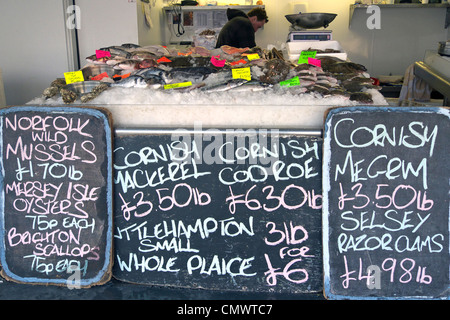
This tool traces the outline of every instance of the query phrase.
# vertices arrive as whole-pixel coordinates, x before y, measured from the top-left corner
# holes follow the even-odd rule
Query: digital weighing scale
[[[308,30],[310,29],[327,28],[329,24],[333,21],[337,14],[323,13],[301,13],[297,14],[285,15],[286,19],[292,24],[289,28],[289,32],[287,42],[304,41],[328,41],[332,40],[332,30]]]
[[[300,13],[298,14],[285,15],[286,19],[291,23],[286,44],[286,53],[289,60],[293,62],[298,62],[301,52],[305,50],[318,50],[317,57],[324,56],[329,56],[340,59],[344,61],[347,59],[347,54],[338,41],[334,41],[332,35],[332,30],[328,30],[326,29],[338,14],[331,13]],[[317,30],[317,29],[322,28],[324,29]]]

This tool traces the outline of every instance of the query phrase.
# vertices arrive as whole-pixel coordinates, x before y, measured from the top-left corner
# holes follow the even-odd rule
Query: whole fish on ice
[[[241,86],[247,82],[249,82],[247,80],[243,79],[232,79],[224,82],[208,86],[205,86],[200,89],[201,91],[210,93],[215,92],[221,92],[228,91]]]
[[[112,87],[124,87],[129,88],[133,87],[138,88],[144,88],[148,87],[148,84],[146,79],[140,76],[136,75],[132,75],[124,79],[118,81],[110,85]]]
[[[230,89],[233,92],[243,92],[241,93],[250,92],[258,92],[265,91],[274,87],[273,86],[272,84],[264,83],[260,81],[256,80],[250,80],[252,81],[247,81],[241,85]]]
[[[158,67],[150,67],[148,68],[144,68],[139,70],[134,73],[134,75],[139,76],[152,83],[155,83],[166,84],[170,82],[170,80],[167,74],[168,71]]]
[[[128,59],[123,61],[122,61],[114,65],[113,68],[117,70],[122,70],[131,71],[139,69],[139,67],[140,61],[138,60]]]
[[[167,77],[173,82],[192,81],[199,81],[203,80],[211,74],[217,72],[214,69],[206,67],[189,67],[187,68],[174,68],[167,72],[166,73]]]
[[[94,54],[85,59],[92,64],[107,64],[113,66],[117,74],[129,76],[121,80],[106,78],[113,82],[110,87],[130,87],[160,89],[163,85],[191,81],[192,85],[187,87],[164,90],[168,93],[198,91],[203,93],[216,92],[228,92],[238,94],[269,90],[275,94],[282,94],[293,95],[308,94],[315,98],[321,98],[337,95],[349,100],[364,103],[372,103],[371,95],[376,93],[381,87],[373,85],[372,80],[363,65],[328,56],[319,57],[322,63],[320,67],[307,64],[298,64],[285,59],[281,50],[256,48],[236,48],[229,46],[224,46],[210,50],[203,47],[166,47],[159,45],[141,46],[129,43],[118,46],[105,47],[98,49],[110,52],[111,56],[99,58]],[[44,97],[49,98],[60,94],[66,104],[75,98],[73,93],[65,91],[61,92],[56,88],[51,87],[44,90]],[[232,69],[250,67],[252,80],[233,79]],[[290,86],[280,85],[280,82],[297,76],[301,83]],[[226,61],[224,66],[215,64],[212,58],[218,56]],[[258,53],[259,59],[249,59],[249,54]],[[93,99],[94,95],[90,94],[81,97],[85,100]]]

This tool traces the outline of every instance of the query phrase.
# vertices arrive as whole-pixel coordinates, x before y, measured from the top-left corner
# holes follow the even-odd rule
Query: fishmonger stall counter
[[[43,93],[43,97],[33,100],[29,104],[77,104],[104,105],[113,113],[115,127],[191,127],[198,122],[204,127],[222,128],[226,127],[322,129],[324,112],[329,106],[388,105],[379,92],[380,88],[367,72],[365,66],[349,61],[347,54],[340,44],[332,38],[332,31],[327,28],[337,15],[329,13],[299,13],[285,16],[290,23],[289,34],[282,48],[237,48],[226,45],[216,48],[217,30],[206,29],[196,35],[194,43],[186,46],[168,46],[154,45],[142,47],[134,44],[115,45],[99,49],[86,59],[89,64],[72,76],[73,85],[56,79]]]
[[[228,299],[232,293],[234,299],[443,299],[448,298],[449,276],[448,162],[442,161],[448,151],[448,109],[390,107],[363,66],[334,56],[325,48],[303,48],[293,61],[275,48],[269,50],[227,47],[209,50],[202,47],[139,46],[126,44],[99,49],[89,60],[89,65],[52,82],[45,91],[25,106],[2,109],[3,220],[2,225],[2,274],[10,287],[49,284],[56,287],[34,286],[30,294],[71,292],[75,288],[83,288],[77,296],[110,295],[114,298],[175,299]],[[401,268],[416,272],[404,286]],[[34,186],[25,192],[22,185]]]
[[[117,46],[102,49],[112,56],[99,58],[91,57],[92,63],[80,70],[86,81],[66,85],[64,79],[57,79],[43,92],[43,96],[32,100],[28,104],[43,105],[95,105],[107,107],[112,113],[116,127],[191,127],[198,122],[204,127],[229,127],[321,129],[323,125],[323,117],[325,109],[336,106],[375,105],[388,105],[379,91],[380,87],[374,85],[364,66],[314,51],[308,51],[316,58],[305,57],[302,65],[283,58],[282,52],[274,48],[269,51],[256,48],[252,50],[227,47],[211,50],[196,47],[172,48],[157,46],[129,49]],[[135,59],[121,61],[119,53]],[[308,58],[313,64],[308,65]]]

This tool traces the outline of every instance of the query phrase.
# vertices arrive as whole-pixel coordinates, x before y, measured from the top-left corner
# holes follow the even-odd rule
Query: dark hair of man
[[[256,16],[258,21],[262,21],[265,20],[266,24],[269,20],[267,14],[264,8],[257,7],[252,9],[247,13],[247,16],[251,17],[252,16]]]

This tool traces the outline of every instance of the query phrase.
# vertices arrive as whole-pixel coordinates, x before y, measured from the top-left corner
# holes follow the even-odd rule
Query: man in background
[[[246,15],[243,11],[235,9],[227,9],[227,13],[228,21],[220,31],[216,45],[216,49],[224,45],[227,45],[238,48],[246,48],[244,47],[252,48],[256,46],[255,37],[256,31],[261,28],[264,24],[268,22],[268,17],[265,9],[259,7],[251,9]]]

